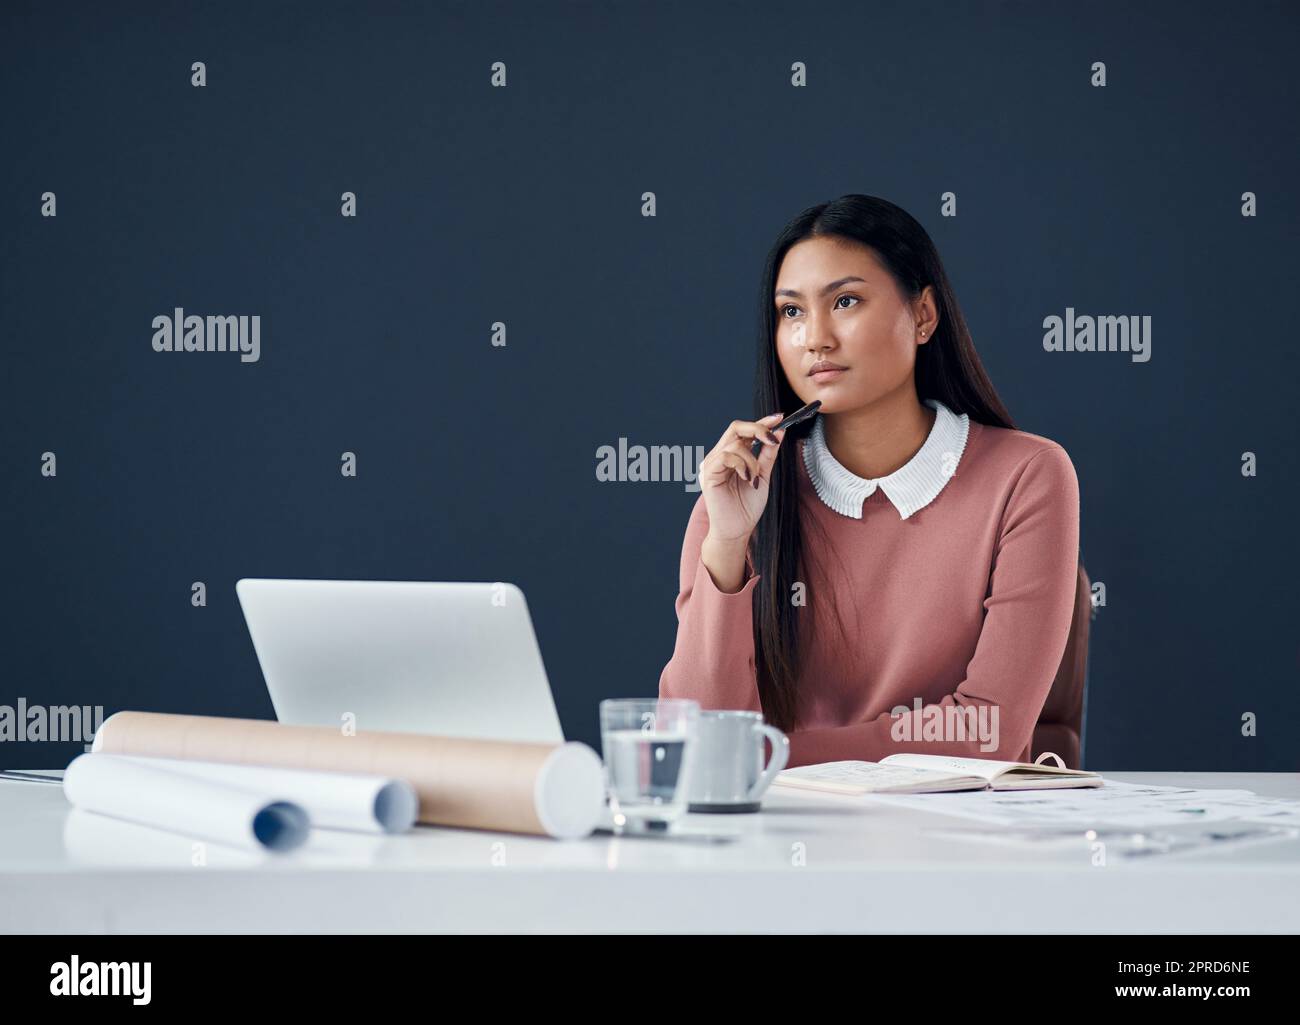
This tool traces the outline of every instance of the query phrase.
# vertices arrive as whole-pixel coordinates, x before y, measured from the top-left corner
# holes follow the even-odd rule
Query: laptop
[[[512,583],[305,580],[244,578],[237,582],[236,591],[278,721],[288,724],[420,733],[470,738],[552,743],[565,741],[524,594]]]

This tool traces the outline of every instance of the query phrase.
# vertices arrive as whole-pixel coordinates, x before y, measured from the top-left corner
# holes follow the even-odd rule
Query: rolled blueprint
[[[411,784],[405,780],[376,775],[326,772],[162,758],[115,755],[103,755],[108,758],[128,761],[292,801],[308,812],[312,828],[322,828],[395,833],[409,830],[415,821],[418,809],[418,798]]]
[[[107,755],[92,753],[77,756],[64,771],[63,788],[67,800],[79,809],[237,847],[282,852],[298,848],[307,838],[310,822],[308,814],[294,802]]]
[[[604,810],[604,778],[600,757],[587,745],[575,742],[555,744],[445,737],[388,731],[360,731],[349,736],[331,727],[297,726],[261,720],[125,711],[112,714],[98,729],[92,749],[96,752],[348,773],[375,774],[409,781],[419,798],[418,821],[437,825],[552,836],[563,840],[590,835]]]

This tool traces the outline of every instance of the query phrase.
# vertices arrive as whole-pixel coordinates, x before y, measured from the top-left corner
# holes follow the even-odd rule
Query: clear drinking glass
[[[700,706],[694,699],[610,699],[600,702],[601,736],[607,788],[616,833],[669,832],[673,824],[687,809]]]

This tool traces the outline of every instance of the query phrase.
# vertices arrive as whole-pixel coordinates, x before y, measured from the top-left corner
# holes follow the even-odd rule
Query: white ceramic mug
[[[785,734],[775,727],[764,723],[761,713],[742,710],[706,710],[699,713],[695,743],[696,749],[689,785],[689,811],[708,813],[755,812],[760,810],[762,797],[777,773],[785,767],[789,756],[789,741]],[[772,757],[764,767],[764,737],[772,742]]]

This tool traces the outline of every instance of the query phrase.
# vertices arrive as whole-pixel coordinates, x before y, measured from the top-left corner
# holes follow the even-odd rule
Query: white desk
[[[1084,839],[1075,851],[1032,851],[936,838],[926,830],[980,828],[968,820],[774,788],[759,815],[688,816],[689,825],[741,831],[740,840],[713,844],[596,836],[571,843],[511,834],[424,827],[396,838],[316,831],[308,845],[288,855],[250,855],[209,843],[206,866],[194,866],[192,839],[71,810],[57,786],[0,780],[0,933],[302,932],[774,932],[819,933],[1037,932],[1054,933],[1300,932],[1300,838],[1213,852],[1155,856],[1147,861],[1110,858],[1098,868]],[[1131,782],[1252,790],[1263,796],[1300,798],[1300,774],[1102,773]]]

